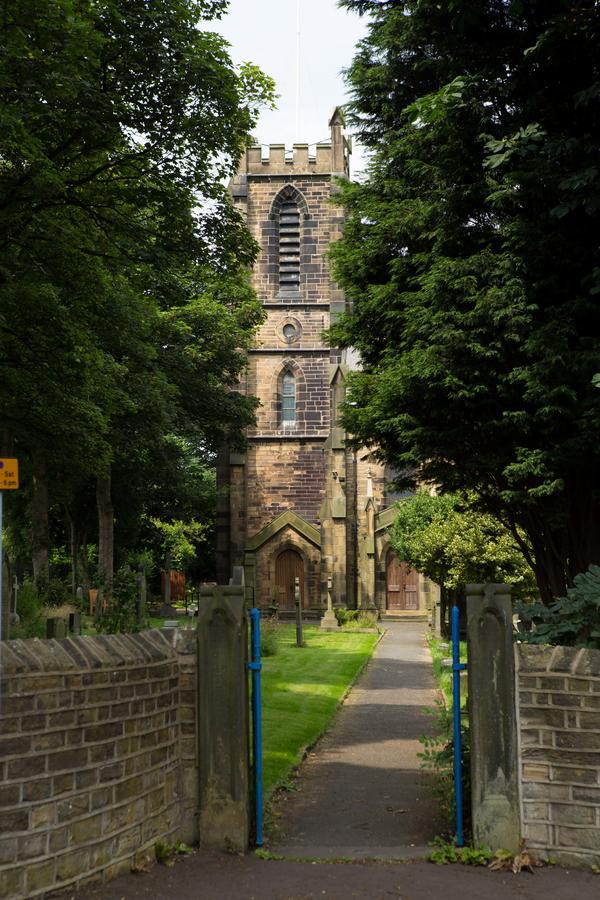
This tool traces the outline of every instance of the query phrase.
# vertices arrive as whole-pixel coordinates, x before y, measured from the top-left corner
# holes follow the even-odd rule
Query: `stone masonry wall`
[[[196,839],[197,785],[195,723],[196,644],[194,632],[147,631],[136,635],[76,637],[60,641],[20,640],[0,644],[0,897],[5,899],[43,897],[47,892],[101,878],[110,878],[152,852],[156,839],[192,841]]]
[[[312,524],[318,524],[320,507],[323,500],[325,487],[325,459],[322,443],[299,439],[253,445],[246,462],[246,486],[248,500],[247,527],[250,535],[255,534],[278,515],[290,507],[301,517]]]
[[[529,847],[538,848],[567,865],[600,865],[600,651],[546,646],[516,645],[516,657],[520,743],[520,766],[523,833]]]

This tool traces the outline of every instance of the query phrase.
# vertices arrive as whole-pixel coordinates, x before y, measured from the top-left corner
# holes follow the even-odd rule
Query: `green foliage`
[[[157,862],[168,867],[172,867],[175,863],[177,856],[191,854],[194,850],[183,842],[178,842],[171,844],[162,840],[158,840],[154,846],[155,857]]]
[[[280,855],[274,853],[265,849],[259,848],[254,850],[254,855],[259,858],[263,860],[277,861],[285,859]]]
[[[448,841],[438,836],[430,845],[433,849],[429,857],[430,861],[436,864],[441,865],[460,863],[467,865],[480,866],[487,866],[494,855],[489,848],[482,845],[475,847],[467,846],[461,847],[457,847],[454,840]]]
[[[452,832],[455,825],[454,764],[453,756],[454,749],[452,709],[439,699],[435,708],[426,710],[434,717],[434,735],[425,735],[418,738],[424,749],[418,753],[422,769],[428,772],[430,789],[438,805],[439,812],[448,832]],[[470,807],[470,734],[468,723],[461,717],[461,750],[463,781],[463,795],[464,809],[467,814]]]
[[[563,595],[577,573],[600,561],[600,396],[592,378],[600,371],[600,273],[597,250],[600,239],[600,168],[596,162],[600,133],[600,73],[597,50],[600,22],[592,3],[533,4],[487,0],[423,0],[385,4],[375,0],[342,0],[342,6],[366,15],[367,32],[348,71],[351,123],[372,154],[364,183],[339,183],[339,198],[348,215],[343,237],[332,249],[335,274],[351,301],[352,312],[338,319],[331,338],[359,351],[363,369],[351,375],[344,424],[360,445],[376,446],[409,486],[417,481],[438,486],[442,493],[475,492],[484,511],[523,533],[544,603]]]
[[[276,655],[278,648],[278,641],[277,639],[279,626],[276,621],[268,619],[262,619],[260,625],[260,649],[262,657],[270,657]]]
[[[138,593],[137,578],[137,573],[131,570],[129,566],[124,566],[117,571],[114,576],[110,598],[109,608],[102,616],[96,619],[95,627],[98,632],[111,634],[122,633],[132,633],[142,630],[145,625],[144,620],[138,619],[137,612]]]
[[[391,543],[398,557],[442,586],[452,589],[464,584],[492,582],[511,584],[517,595],[531,596],[536,591],[533,572],[510,530],[497,519],[475,508],[473,495],[433,495],[421,489],[412,497],[399,501],[397,516],[390,530]]]
[[[534,630],[520,633],[519,640],[531,643],[594,648],[600,650],[600,567],[592,564],[587,571],[579,574],[575,577],[573,587],[568,589],[565,597],[557,599],[548,608],[540,603],[521,604],[518,609],[521,620],[528,624],[535,622]]]
[[[20,587],[17,598],[17,613],[19,617],[19,623],[10,627],[10,635],[11,639],[38,637],[42,638],[46,636],[46,620],[44,606],[44,599],[39,593],[36,587],[30,579],[26,579]]]
[[[450,658],[451,651],[448,645],[441,641],[429,636],[428,643],[432,659],[432,666],[435,679],[438,687],[444,696],[446,706],[451,708],[453,693],[453,679],[452,670],[442,665],[442,660]],[[465,641],[460,641],[460,662],[467,663],[467,646]],[[466,707],[468,698],[465,690],[461,690],[461,708]]]
[[[357,609],[350,609],[343,607],[337,607],[333,610],[339,625],[343,626],[357,621],[360,611]]]
[[[150,522],[159,532],[161,539],[162,558],[167,561],[166,568],[173,568],[185,571],[196,556],[198,545],[206,539],[207,527],[201,523],[196,521],[186,522],[179,520],[164,522],[156,518],[151,518]]]
[[[23,491],[8,504],[7,519],[16,559],[23,565],[34,549],[31,531],[46,545],[44,512],[36,508],[37,530],[32,528],[32,457],[42,457],[48,469],[51,551],[75,537],[78,575],[86,580],[86,543],[98,540],[94,514],[95,477],[111,467],[117,563],[123,563],[130,552],[155,548],[145,516],[167,522],[202,522],[210,540],[215,486],[210,474],[215,452],[226,435],[235,443],[253,418],[255,402],[233,391],[263,312],[250,287],[247,269],[258,249],[229,200],[225,188],[262,106],[273,102],[274,84],[251,63],[234,66],[223,38],[201,26],[227,8],[223,0],[109,0],[100,4],[73,0],[5,0],[1,17],[0,106],[0,399],[5,442],[22,461]],[[62,568],[66,561],[54,551],[51,562]]]

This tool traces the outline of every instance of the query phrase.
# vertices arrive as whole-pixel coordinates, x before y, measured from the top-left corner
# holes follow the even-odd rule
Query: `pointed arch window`
[[[281,420],[284,425],[295,423],[296,419],[296,380],[292,372],[287,371],[283,374],[281,386]]]
[[[279,212],[279,287],[281,291],[298,291],[300,286],[300,211],[296,199],[290,198],[282,201]]]

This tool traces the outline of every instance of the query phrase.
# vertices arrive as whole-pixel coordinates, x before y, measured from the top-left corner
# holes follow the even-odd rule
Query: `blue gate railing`
[[[262,713],[261,690],[261,671],[262,667],[260,641],[260,611],[256,608],[252,608],[250,612],[251,638],[251,661],[246,665],[251,672],[252,686],[251,702],[253,731],[253,752],[255,803],[255,842],[258,847],[263,846],[264,836],[263,791],[262,752]]]
[[[461,848],[464,844],[463,817],[462,764],[461,729],[461,707],[460,672],[468,667],[460,661],[460,617],[459,608],[456,604],[452,607],[451,616],[453,691],[453,719],[454,779],[456,818],[456,845]]]

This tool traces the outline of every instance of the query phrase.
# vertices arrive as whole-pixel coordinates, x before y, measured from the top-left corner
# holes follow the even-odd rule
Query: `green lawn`
[[[269,795],[277,784],[285,780],[295,765],[299,764],[304,749],[316,740],[325,729],[344,693],[373,651],[379,635],[347,632],[335,633],[322,632],[316,627],[304,627],[305,648],[295,647],[295,627],[291,625],[280,625],[277,632],[278,654],[263,659],[263,755],[265,796]]]

